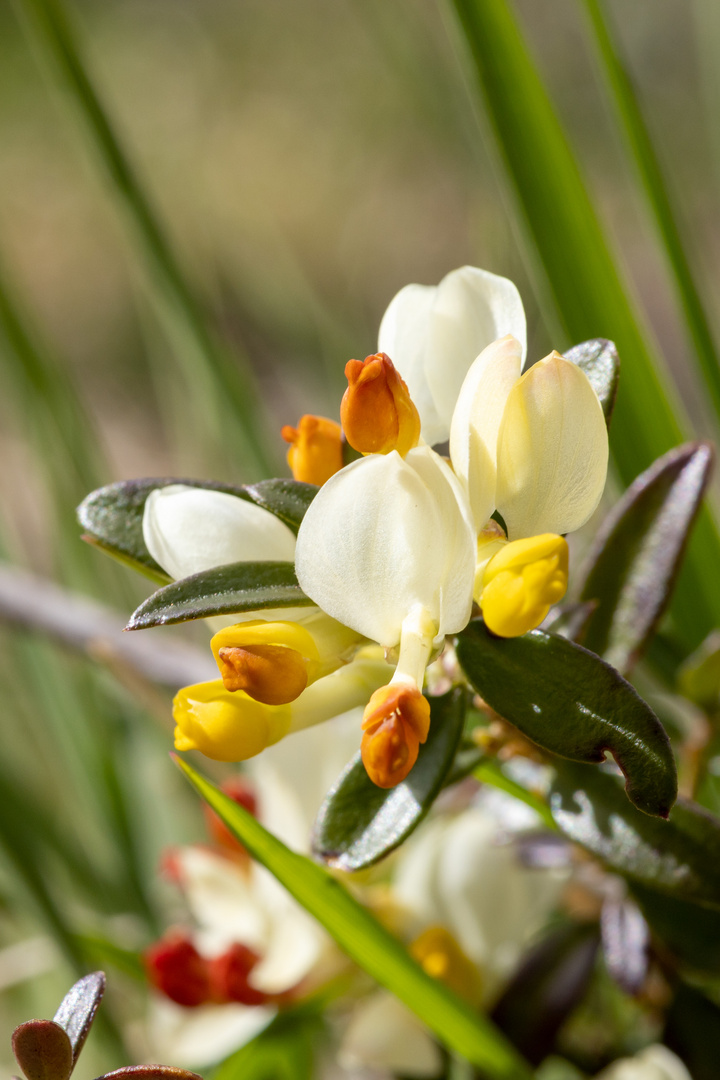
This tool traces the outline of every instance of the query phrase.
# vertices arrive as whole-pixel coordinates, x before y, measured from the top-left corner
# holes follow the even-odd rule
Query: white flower
[[[143,537],[148,550],[157,563],[174,579],[180,579],[218,566],[241,561],[294,561],[295,536],[286,524],[270,512],[249,501],[228,493],[176,484],[153,490],[146,500],[143,517]]]
[[[431,445],[445,441],[449,435],[451,419],[463,380],[473,361],[486,346],[507,334],[512,334],[521,342],[524,357],[526,334],[526,320],[518,290],[511,281],[477,268],[466,266],[447,274],[438,286],[407,285],[392,300],[381,322],[378,349],[389,356],[405,381],[421,418],[423,439]]]
[[[692,1080],[691,1075],[681,1060],[664,1045],[657,1044],[649,1047],[632,1057],[619,1060],[615,1062],[599,1074],[596,1080]]]

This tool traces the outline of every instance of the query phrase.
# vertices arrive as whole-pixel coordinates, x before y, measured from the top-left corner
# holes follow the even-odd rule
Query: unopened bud
[[[553,534],[544,534],[507,543],[488,563],[484,572],[480,602],[485,623],[492,632],[502,637],[519,636],[539,626],[548,613],[551,606],[561,600],[567,590],[568,574],[568,545],[563,537]]]
[[[297,428],[287,425],[282,428],[281,433],[283,439],[290,444],[287,459],[295,480],[320,486],[343,467],[343,453],[342,430],[339,424],[327,418],[308,414],[301,417]]]
[[[374,453],[387,454],[396,449],[402,456],[418,444],[420,433],[420,417],[405,384],[387,354],[380,353],[367,357],[365,361],[349,360],[344,371],[349,383],[341,404],[341,419],[346,438],[353,448],[364,454]]]
[[[281,645],[258,645],[244,647],[220,647],[218,651],[219,666],[225,688],[231,692],[242,690],[255,700],[270,705],[286,704],[296,699],[308,684],[307,662],[297,650]]]
[[[266,994],[249,985],[250,973],[260,960],[260,955],[241,943],[235,943],[223,953],[207,962],[213,999],[219,1003],[235,1002],[249,1006],[263,1005],[268,999]]]
[[[270,706],[256,701],[240,691],[233,694],[226,690],[220,679],[183,688],[173,700],[173,717],[175,721],[175,746],[179,751],[196,750],[215,760],[232,762],[245,760],[256,755],[285,735],[290,727],[292,715],[290,705]]]
[[[144,952],[143,959],[148,980],[158,990],[177,1004],[187,1007],[196,1007],[211,1000],[212,995],[210,978],[207,961],[200,955],[187,934],[182,931],[171,931]]]
[[[362,728],[364,733],[361,744],[362,759],[369,777],[380,788],[391,788],[402,782],[410,772],[417,758],[420,744],[425,742],[429,730],[430,718],[430,705],[417,688],[405,683],[396,683],[382,687],[373,694],[364,712]]]
[[[477,1007],[480,1003],[482,986],[479,972],[450,932],[441,926],[433,926],[426,929],[410,946],[411,955],[418,961],[428,975],[442,982],[463,998]]]

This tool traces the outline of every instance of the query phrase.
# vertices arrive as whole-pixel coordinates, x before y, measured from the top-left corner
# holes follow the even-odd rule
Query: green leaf
[[[583,631],[582,643],[626,674],[631,669],[645,648],[668,604],[688,541],[712,467],[713,451],[708,443],[690,443],[670,451],[637,478],[600,527],[591,549],[580,590],[581,601],[598,601]]]
[[[551,812],[557,826],[568,838],[581,845],[605,862],[610,868],[641,884],[679,899],[720,908],[720,821],[708,812],[688,800],[679,799],[666,822],[639,812],[625,799],[619,780],[604,770],[558,761],[550,801]]]
[[[565,345],[601,334],[613,340],[623,361],[623,386],[613,416],[611,448],[621,478],[627,485],[659,456],[686,439],[687,424],[676,396],[672,395],[662,362],[648,346],[646,336],[587,190],[576,159],[521,32],[510,0],[450,0],[468,45],[473,67],[523,220],[545,274],[559,316]],[[705,508],[701,511],[683,570],[683,584],[673,599],[673,612],[686,649],[694,648],[720,620],[720,592],[706,588],[720,561],[720,534],[717,523]]]
[[[473,620],[458,639],[457,657],[475,689],[494,710],[517,727],[526,737],[552,753],[578,761],[601,762],[609,750],[625,774],[627,796],[642,812],[666,817],[678,793],[675,764],[668,737],[652,710],[615,670],[592,653],[560,636],[536,630],[517,638],[505,639],[491,635],[481,619]]]
[[[324,1029],[322,1017],[315,1010],[299,1008],[281,1013],[258,1035],[222,1062],[212,1073],[212,1080],[313,1080],[315,1049]]]
[[[224,492],[252,502],[275,515],[297,533],[304,514],[318,490],[315,486],[285,479],[262,481],[254,485],[244,486],[224,484],[219,482],[170,478],[148,478],[110,484],[89,494],[77,509],[78,519],[86,534],[85,539],[162,584],[171,580],[151,556],[144,542],[142,524],[146,500],[152,491],[176,484]]]
[[[326,797],[316,820],[313,837],[313,852],[334,868],[351,872],[372,865],[400,845],[424,818],[441,789],[454,760],[463,730],[467,696],[463,690],[457,689],[439,697],[431,698],[431,723],[427,742],[421,746],[417,761],[407,779],[389,791],[378,788],[368,777],[358,752]]]
[[[566,350],[563,355],[583,370],[594,389],[601,403],[608,427],[613,412],[617,396],[620,371],[620,363],[615,343],[599,337],[584,342]]]
[[[298,585],[293,562],[242,562],[229,564],[198,573],[172,583],[154,593],[136,609],[127,625],[126,630],[136,630],[213,616],[280,607],[308,606],[313,603],[302,591]]]
[[[637,882],[631,882],[631,890],[652,930],[662,943],[663,950],[669,950],[684,964],[699,971],[716,975],[720,974],[720,910],[704,907],[679,898],[661,893]]]
[[[323,925],[345,953],[369,975],[405,1003],[448,1048],[465,1057],[495,1080],[532,1080],[528,1066],[485,1016],[474,1011],[443,984],[431,978],[410,956],[406,949],[325,869],[286,847],[243,808],[222,793],[181,759],[176,757],[176,762],[196,789],[256,860],[265,866],[300,904]]]

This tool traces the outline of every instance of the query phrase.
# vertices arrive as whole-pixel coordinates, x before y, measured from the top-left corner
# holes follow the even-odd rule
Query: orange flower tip
[[[416,762],[420,743],[425,742],[429,730],[430,716],[430,705],[417,688],[402,684],[390,685],[381,688],[373,694],[365,710],[362,727],[364,732],[361,745],[362,759],[369,777],[379,788],[393,788],[405,779]]]
[[[475,965],[471,962],[450,932],[441,926],[430,926],[410,945],[410,953],[429,975],[447,985],[459,995],[475,1005],[479,1005],[481,996],[482,985],[480,975]]]
[[[308,679],[307,664],[304,658],[298,651],[287,646],[267,644],[256,644],[243,647],[223,646],[218,651],[218,663],[225,688],[231,692],[242,690],[256,701],[269,705],[287,704],[295,700],[307,686]]]
[[[287,455],[287,459],[295,480],[320,486],[344,466],[343,448],[343,434],[340,425],[328,418],[306,414],[299,420],[297,428],[287,425],[282,427],[281,436],[290,446]]]
[[[418,443],[420,436],[420,418],[407,387],[388,356],[383,352],[366,357],[365,361],[349,360],[345,369],[348,385],[341,406],[341,421],[348,443],[362,454],[377,453],[386,454],[396,450],[403,456]]]

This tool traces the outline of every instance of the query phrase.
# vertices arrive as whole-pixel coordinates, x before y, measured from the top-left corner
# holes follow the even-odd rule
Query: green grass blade
[[[86,66],[77,36],[60,0],[16,0],[16,4],[32,34],[52,61],[85,121],[98,155],[132,221],[148,262],[161,289],[167,314],[178,335],[178,357],[184,363],[186,376],[196,399],[206,398],[216,411],[224,434],[223,445],[233,446],[249,473],[273,475],[278,462],[269,447],[263,407],[249,365],[238,356],[232,356],[220,342],[211,328],[158,217],[120,141]]]
[[[720,419],[720,361],[710,326],[683,239],[677,210],[667,184],[629,74],[624,61],[611,20],[604,10],[603,0],[583,0],[592,27],[607,81],[614,97],[618,116],[621,122],[660,235],[671,268],[689,332],[692,338],[703,378],[718,418]]]
[[[243,808],[223,794],[180,758],[174,759],[199,793],[258,861],[268,869],[302,906],[319,921],[347,954],[366,972],[400,999],[452,1050],[466,1058],[494,1080],[530,1080],[532,1074],[527,1065],[485,1015],[476,1012],[443,985],[430,977],[416,964],[404,947],[323,868],[304,857],[291,851]]]
[[[687,427],[678,403],[671,398],[661,365],[648,346],[636,312],[626,290],[574,156],[507,0],[451,0],[469,49],[490,120],[528,231],[546,276],[567,340],[565,345],[601,335],[616,341],[622,364],[621,387],[613,419],[611,443],[619,474],[626,484],[664,452],[685,439]],[[707,588],[720,558],[720,534],[707,508],[701,513],[688,553],[687,563],[672,607],[676,625],[686,647],[696,644],[720,618],[720,593]]]

